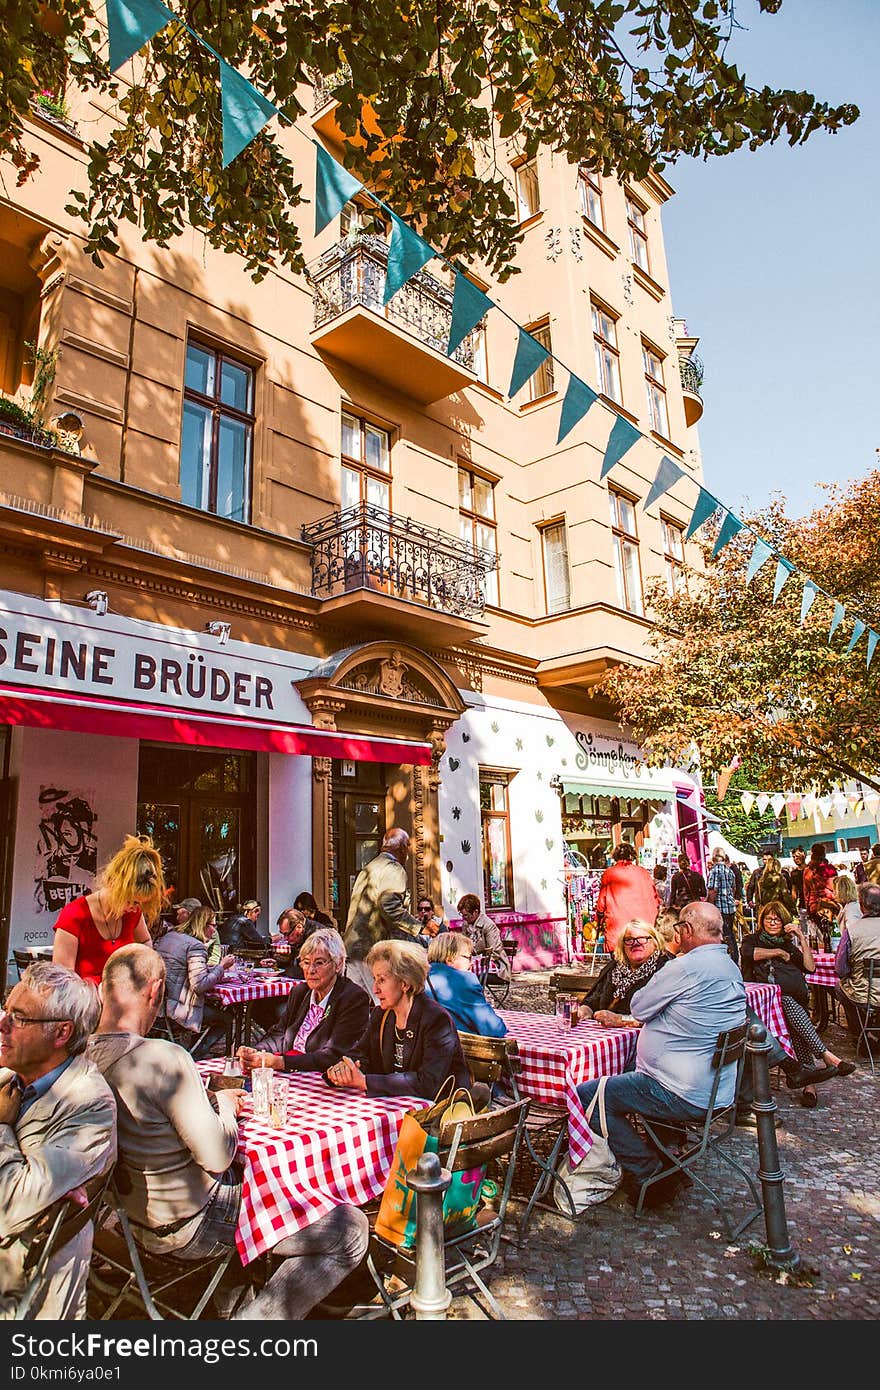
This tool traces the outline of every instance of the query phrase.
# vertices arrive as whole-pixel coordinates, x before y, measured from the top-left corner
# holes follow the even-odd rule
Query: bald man
[[[362,868],[354,883],[344,935],[344,942],[347,954],[347,976],[365,990],[375,1004],[372,974],[365,964],[365,959],[371,948],[380,940],[418,938],[423,930],[421,921],[410,912],[405,865],[409,854],[410,837],[403,829],[394,829],[386,833],[379,853]]]

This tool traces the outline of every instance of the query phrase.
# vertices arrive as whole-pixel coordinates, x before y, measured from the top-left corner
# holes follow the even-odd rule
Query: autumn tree
[[[652,637],[654,661],[645,668],[617,668],[605,686],[653,761],[698,762],[704,777],[717,774],[738,755],[760,769],[759,787],[771,791],[793,789],[826,791],[853,777],[880,791],[880,655],[867,668],[867,636],[847,655],[855,617],[880,633],[880,470],[854,483],[827,486],[828,501],[803,520],[788,518],[781,500],[743,519],[796,568],[773,604],[775,559],[770,559],[747,586],[746,572],[755,537],[744,530],[712,560],[712,529],[704,542],[705,572],[689,572],[687,589],[672,595],[655,585],[650,597],[656,622]],[[801,627],[800,620],[804,576],[822,589]],[[846,616],[829,643],[835,600],[846,606]]]
[[[302,84],[320,76],[338,102],[337,123],[352,138],[344,154],[349,167],[450,258],[477,258],[504,279],[520,236],[509,174],[510,147],[527,157],[541,145],[602,171],[638,178],[684,154],[708,157],[785,138],[796,145],[818,130],[836,131],[859,115],[853,105],[830,106],[806,92],[752,87],[726,54],[736,21],[733,0],[396,0],[364,5],[350,0],[254,0],[243,6],[215,0],[177,0],[176,12],[293,120],[304,114]],[[25,177],[37,163],[22,126],[46,50],[47,31],[67,54],[67,81],[115,98],[116,128],[89,147],[88,188],[75,208],[88,226],[87,249],[95,256],[115,250],[119,223],[136,220],[143,233],[163,246],[188,223],[202,230],[213,245],[242,254],[256,279],[274,262],[302,269],[301,239],[297,224],[304,143],[285,143],[275,121],[224,171],[221,166],[221,114],[216,60],[178,23],[165,26],[118,82],[106,70],[102,4],[90,0],[4,0],[0,33],[0,143]],[[760,10],[772,15],[782,0],[757,0]]]

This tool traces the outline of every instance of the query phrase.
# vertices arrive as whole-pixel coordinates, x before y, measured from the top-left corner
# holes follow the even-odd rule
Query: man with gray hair
[[[37,1219],[63,1197],[108,1171],[116,1159],[116,1108],[112,1092],[94,1065],[83,1055],[90,1035],[98,1020],[100,1005],[96,987],[62,965],[41,961],[28,967],[11,991],[0,1015],[0,1304],[0,1318],[11,1318],[26,1283],[25,1260]],[[86,1287],[94,1229],[89,1221],[50,1260],[45,1280],[28,1315],[38,1319],[73,1319],[85,1317]]]
[[[642,1024],[637,1045],[635,1070],[607,1078],[605,1096],[609,1144],[624,1171],[628,1194],[636,1201],[642,1183],[662,1167],[657,1154],[628,1121],[627,1115],[644,1115],[647,1119],[672,1124],[703,1121],[715,1075],[711,1063],[718,1034],[746,1023],[746,994],[741,972],[728,953],[724,943],[722,915],[716,906],[701,900],[683,907],[676,928],[680,953],[632,996],[631,1013]],[[672,1199],[684,1179],[679,1172],[648,1187],[643,1206],[652,1208]],[[715,1105],[730,1105],[736,1086],[736,1066],[730,1065],[721,1076]],[[576,1088],[582,1104],[588,1106],[600,1082],[592,1080]]]
[[[410,912],[405,864],[409,853],[410,837],[403,829],[397,828],[386,833],[379,853],[362,868],[353,886],[346,926],[343,936],[347,955],[347,976],[367,992],[372,1001],[376,1002],[371,971],[365,966],[365,959],[371,948],[380,940],[419,938],[423,929],[421,921]]]
[[[870,1022],[880,1024],[880,884],[867,880],[858,888],[858,898],[862,916],[844,925],[835,958],[835,969],[840,982],[835,989],[835,996],[843,1006],[852,1039],[860,1050],[860,1015],[875,1016]],[[871,995],[869,999],[869,965],[873,961],[874,965]]]

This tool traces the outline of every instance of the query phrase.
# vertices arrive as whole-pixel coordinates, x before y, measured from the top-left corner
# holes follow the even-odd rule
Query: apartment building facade
[[[45,944],[60,905],[92,883],[95,870],[134,828],[155,836],[176,892],[230,907],[242,897],[261,897],[271,922],[303,887],[343,922],[353,877],[393,824],[412,832],[411,887],[454,913],[459,894],[475,890],[494,909],[561,917],[565,844],[595,863],[623,836],[650,855],[687,836],[701,844],[699,785],[677,769],[650,769],[594,686],[614,663],[646,659],[648,581],[681,582],[689,508],[667,497],[646,512],[642,504],[664,453],[699,483],[699,371],[684,324],[673,318],[660,219],[671,188],[659,174],[631,186],[600,178],[549,153],[509,166],[524,231],[517,277],[486,292],[602,397],[560,445],[556,443],[564,381],[549,359],[512,401],[506,394],[516,334],[499,313],[446,356],[452,289],[440,262],[432,262],[383,307],[386,242],[371,212],[352,205],[316,239],[304,223],[309,275],[274,271],[254,285],[235,256],[215,252],[193,231],[164,251],[123,226],[119,251],[99,268],[83,255],[81,230],[62,209],[85,175],[84,133],[105,117],[85,96],[66,125],[35,111],[27,130],[41,158],[40,173],[0,204],[0,297],[4,396],[27,402],[34,343],[51,369],[45,434],[0,415],[0,745],[7,838],[2,901],[11,945]],[[601,455],[614,413],[629,419],[646,437],[601,481]],[[301,126],[344,160],[332,101],[318,91]],[[308,193],[315,175],[301,139],[291,147]]]

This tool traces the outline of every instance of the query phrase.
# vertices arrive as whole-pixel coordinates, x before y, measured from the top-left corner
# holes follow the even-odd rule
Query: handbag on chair
[[[608,1132],[605,1108],[605,1091],[607,1076],[602,1076],[595,1095],[584,1114],[592,1134],[592,1146],[580,1162],[573,1168],[567,1158],[563,1159],[557,1170],[559,1178],[563,1181],[570,1194],[576,1214],[580,1214],[590,1206],[604,1201],[614,1193],[622,1181],[623,1173],[608,1143]],[[564,1193],[554,1183],[554,1203],[566,1215],[570,1214]],[[596,1133],[591,1122],[598,1103],[600,1133]]]

